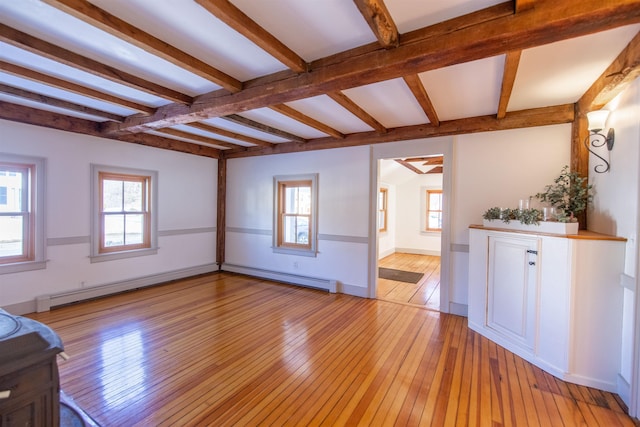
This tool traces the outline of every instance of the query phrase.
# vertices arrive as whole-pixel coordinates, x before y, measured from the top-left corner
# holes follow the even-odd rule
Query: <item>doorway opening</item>
[[[381,159],[378,164],[378,272],[376,298],[389,301],[422,306],[435,310],[440,310],[441,237],[443,212],[443,172],[444,156],[440,154],[390,159]]]

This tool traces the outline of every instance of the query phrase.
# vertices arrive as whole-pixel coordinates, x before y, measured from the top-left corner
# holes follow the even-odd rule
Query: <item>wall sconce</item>
[[[598,148],[606,145],[608,151],[612,150],[614,143],[614,139],[615,133],[613,128],[610,128],[606,136],[600,132],[605,128],[605,124],[609,114],[609,110],[598,110],[587,113],[588,123],[588,129],[590,133],[585,139],[584,143],[589,152],[590,152],[604,162],[604,164],[599,164],[594,167],[594,171],[598,173],[604,173],[610,171],[610,162],[592,150],[591,147]]]

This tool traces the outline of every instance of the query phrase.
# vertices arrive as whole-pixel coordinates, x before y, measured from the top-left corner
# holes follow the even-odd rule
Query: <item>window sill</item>
[[[29,271],[37,270],[46,269],[46,261],[27,261],[25,262],[13,263],[0,265],[0,274],[8,274]]]
[[[314,250],[302,249],[286,248],[280,247],[272,247],[274,253],[302,256],[311,257],[316,257],[318,252]]]
[[[142,249],[116,252],[103,254],[95,255],[90,256],[90,262],[93,263],[103,262],[117,260],[131,258],[144,256],[153,255],[157,254],[159,248],[149,248],[147,249]]]

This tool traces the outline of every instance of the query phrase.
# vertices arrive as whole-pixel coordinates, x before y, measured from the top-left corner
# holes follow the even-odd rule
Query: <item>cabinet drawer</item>
[[[0,391],[10,390],[11,394],[9,398],[0,400],[0,406],[4,402],[24,395],[27,393],[33,393],[34,390],[38,390],[50,387],[55,375],[53,365],[55,361],[32,366],[0,378]]]

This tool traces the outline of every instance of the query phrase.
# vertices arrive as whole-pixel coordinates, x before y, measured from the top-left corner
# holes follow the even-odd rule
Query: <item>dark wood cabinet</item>
[[[50,328],[36,321],[18,316],[13,316],[0,309],[0,427],[25,426],[58,426],[60,405],[59,377],[56,356],[64,350],[61,340]]]

